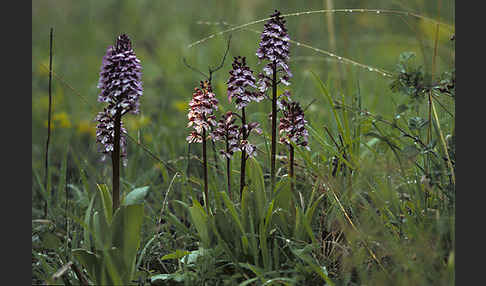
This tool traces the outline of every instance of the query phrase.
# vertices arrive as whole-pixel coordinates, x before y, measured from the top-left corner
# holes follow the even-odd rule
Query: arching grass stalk
[[[447,30],[451,32],[455,32],[455,28],[450,25],[422,15],[408,11],[397,10],[383,9],[324,9],[322,10],[317,10],[298,12],[286,14],[282,14],[281,17],[287,17],[300,16],[321,13],[368,13],[378,15],[385,15],[385,14],[411,17],[419,19],[440,25]],[[240,30],[252,25],[260,23],[271,20],[273,18],[273,14],[270,18],[266,18],[257,20],[247,23],[235,26],[219,32],[212,34],[190,44],[186,47],[191,48],[217,36],[220,36],[226,33]],[[209,22],[198,22],[201,23],[206,24]],[[221,24],[227,24],[225,21]]]
[[[272,88],[271,134],[271,164],[270,173],[272,190],[275,190],[276,177],[275,179],[276,169],[277,113],[277,85],[281,83],[285,85],[290,85],[289,79],[292,77],[288,64],[289,58],[289,37],[285,25],[285,21],[278,10],[275,10],[275,13],[271,15],[271,19],[265,23],[263,32],[261,34],[259,46],[256,53],[259,61],[264,60],[269,62],[263,67],[263,73],[259,73],[259,88],[261,92],[265,92],[270,85]],[[281,74],[277,80],[277,73]]]
[[[123,158],[123,165],[126,165],[126,158],[127,132],[123,126],[121,117],[128,112],[135,114],[139,114],[139,98],[143,92],[141,77],[141,65],[132,48],[130,39],[127,35],[123,34],[117,38],[115,46],[109,46],[106,53],[103,58],[98,86],[101,90],[97,101],[108,103],[102,112],[97,113],[96,120],[98,121],[96,134],[97,142],[101,143],[101,151],[104,155],[101,160],[105,160],[107,154],[111,155],[112,163],[112,199],[113,213],[120,206],[120,172],[119,168],[120,164],[120,158]]]
[[[384,77],[393,77],[392,73],[386,70],[361,63],[356,61],[339,55],[325,50],[314,47],[305,43],[289,39],[289,42],[296,45],[296,46],[306,48],[318,53],[332,58],[338,61],[338,62],[355,66],[362,68],[370,72],[374,72]],[[245,27],[241,29],[249,31],[257,34],[261,34],[261,31]],[[210,22],[208,23],[204,22],[203,24],[217,24]],[[225,25],[230,25],[226,23]]]

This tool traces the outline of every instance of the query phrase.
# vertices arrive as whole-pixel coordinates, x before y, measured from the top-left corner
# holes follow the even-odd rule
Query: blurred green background
[[[246,56],[250,67],[258,73],[263,65],[258,63],[255,54],[259,39],[259,34],[248,30],[241,30],[215,37],[191,48],[187,46],[211,34],[229,28],[223,24],[238,25],[269,17],[278,8],[283,14],[332,8],[390,9],[413,12],[454,26],[454,1],[327,0],[311,1],[187,1],[32,1],[32,166],[42,178],[46,137],[48,96],[49,30],[54,27],[53,70],[53,126],[50,151],[50,162],[58,166],[68,148],[88,177],[103,181],[110,175],[110,164],[100,164],[94,136],[95,125],[94,115],[103,108],[97,101],[97,85],[102,58],[108,46],[113,44],[119,34],[126,33],[131,38],[135,52],[142,63],[144,93],[141,99],[141,115],[128,115],[123,119],[130,135],[138,139],[163,160],[176,160],[187,153],[185,138],[190,130],[186,128],[186,109],[193,90],[203,78],[200,74],[189,69],[183,63],[184,57],[191,66],[207,73],[209,66],[215,67],[221,62],[230,33],[232,37],[228,56],[222,69],[213,74],[213,86],[220,102],[220,112],[232,107],[226,100],[225,85],[233,56]],[[359,63],[393,72],[400,53],[409,51],[416,52],[416,62],[431,72],[436,24],[413,17],[379,13],[349,13],[335,12],[287,17],[287,25],[291,39],[353,60]],[[405,99],[392,96],[388,86],[391,79],[359,67],[341,63],[323,54],[292,44],[290,66],[294,75],[290,88],[295,98],[305,106],[314,100],[306,115],[311,123],[332,124],[326,101],[319,93],[310,71],[315,73],[330,86],[332,94],[356,94],[358,85],[364,107],[386,116],[394,114],[391,107]],[[124,179],[134,185],[152,184],[159,172],[149,156],[129,141],[129,167],[123,170]],[[454,67],[454,48],[450,40],[451,32],[441,28],[438,35],[437,74]],[[265,128],[269,103],[251,107],[250,119],[261,121]],[[261,32],[264,23],[258,23],[247,27]]]

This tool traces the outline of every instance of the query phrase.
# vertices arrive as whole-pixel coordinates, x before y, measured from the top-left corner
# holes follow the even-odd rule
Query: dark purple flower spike
[[[304,113],[299,103],[295,101],[286,100],[282,100],[281,102],[283,109],[283,115],[280,119],[280,123],[279,127],[280,131],[280,143],[284,144],[291,145],[291,141],[298,146],[302,146],[308,150],[310,150],[308,143],[308,132],[306,128],[307,121],[304,118]]]
[[[216,127],[211,134],[212,140],[217,141],[226,141],[226,149],[220,150],[221,155],[229,159],[233,156],[234,152],[240,151],[239,138],[239,131],[240,127],[235,124],[236,118],[232,112],[228,111],[227,113],[223,114],[222,118],[218,122]]]
[[[232,70],[229,71],[230,77],[227,82],[228,86],[227,94],[228,96],[228,100],[231,102],[233,98],[237,108],[241,109],[245,107],[252,101],[258,102],[264,99],[263,94],[257,91],[251,91],[249,88],[257,89],[255,76],[253,76],[253,72],[246,64],[246,58],[238,56],[234,58],[232,65]]]
[[[186,139],[189,143],[201,143],[203,139],[202,135],[203,131],[209,133],[211,127],[217,125],[215,118],[214,111],[218,109],[218,101],[208,81],[200,82],[200,88],[195,88],[194,90],[193,97],[189,104],[188,121],[189,119],[188,127],[193,127],[194,129]]]
[[[103,112],[99,112],[96,117],[98,123],[96,127],[96,142],[101,143],[100,148],[100,152],[104,154],[102,158],[102,161],[106,160],[107,155],[111,155],[114,150],[114,144],[115,146],[114,138],[115,128],[114,119],[112,115],[110,115],[106,107]],[[123,165],[126,166],[127,150],[127,132],[123,125],[123,122],[121,122],[120,131],[120,155],[123,159]]]
[[[286,85],[290,85],[289,79],[293,76],[288,66],[289,56],[289,38],[287,30],[285,26],[285,19],[281,17],[281,13],[275,9],[275,13],[271,15],[271,19],[264,25],[264,29],[261,35],[259,46],[256,53],[257,56],[260,61],[265,60],[269,62],[264,66],[263,71],[265,73],[260,73],[258,85],[261,92],[265,92],[272,83],[272,78],[274,71],[281,74],[279,81]]]
[[[253,122],[249,124],[244,125],[244,128],[240,128],[241,127],[234,123],[239,115],[232,112],[233,111],[228,111],[227,113],[223,114],[222,118],[218,121],[217,125],[214,129],[211,134],[211,139],[215,141],[224,141],[228,142],[228,146],[227,150],[220,150],[221,155],[225,156],[227,158],[231,158],[236,151],[245,151],[248,158],[249,157],[254,157],[256,154],[256,146],[250,143],[247,139],[252,131],[258,134],[262,134],[262,130],[259,127],[259,123]],[[242,129],[246,130],[246,134],[242,133]]]
[[[223,114],[222,118],[218,122],[216,127],[211,134],[212,141],[225,141],[225,149],[220,150],[220,152],[226,159],[227,185],[227,189],[229,197],[231,198],[231,159],[234,153],[235,152],[240,150],[239,143],[239,132],[240,128],[235,124],[236,118],[232,112],[228,111],[227,113]]]
[[[103,58],[99,82],[97,87],[101,89],[101,93],[98,96],[98,101],[105,102],[109,104],[108,112],[113,116],[119,108],[121,111],[121,116],[128,112],[135,114],[139,114],[139,97],[143,94],[143,89],[141,79],[141,68],[140,61],[136,56],[131,46],[130,38],[127,35],[123,34],[118,37],[115,47],[110,46]]]
[[[280,143],[288,145],[289,151],[289,168],[290,188],[293,193],[295,188],[294,165],[294,145],[301,146],[309,150],[308,141],[308,132],[306,128],[307,121],[304,118],[304,113],[299,103],[288,100],[282,100],[281,102],[283,109],[283,115],[280,119]]]
[[[256,54],[260,62],[264,60],[269,62],[263,68],[263,72],[258,75],[259,79],[257,84],[261,93],[265,92],[271,87],[272,92],[271,135],[271,161],[270,174],[272,190],[274,190],[276,185],[276,175],[277,129],[277,111],[278,107],[277,102],[277,85],[281,83],[285,85],[290,85],[289,81],[292,76],[288,64],[289,58],[289,43],[290,39],[285,24],[285,20],[277,9],[270,19],[265,23],[264,28],[261,34],[260,41]]]
[[[102,146],[101,151],[104,155],[102,159],[106,158],[106,154],[110,154],[112,159],[113,177],[113,190],[112,199],[113,213],[118,208],[120,195],[119,180],[120,175],[119,172],[120,157],[123,157],[123,165],[126,165],[126,158],[127,134],[120,117],[129,112],[139,114],[139,99],[143,92],[141,77],[141,65],[132,48],[130,39],[127,35],[123,34],[117,38],[115,45],[108,48],[104,57],[103,57],[98,86],[101,90],[97,100],[108,104],[103,111],[97,114],[96,119],[98,121],[96,134],[97,140]]]
[[[245,182],[245,171],[247,158],[256,155],[256,147],[248,142],[248,138],[252,129],[262,132],[257,128],[259,123],[253,123],[247,124],[246,119],[245,109],[250,102],[253,101],[258,102],[264,99],[263,93],[257,90],[256,80],[251,69],[247,66],[245,57],[238,56],[234,58],[232,65],[232,70],[229,71],[230,77],[227,82],[228,86],[227,94],[230,102],[234,99],[237,109],[241,109],[241,117],[242,125],[239,134],[239,147],[242,152],[241,162],[240,183],[240,194],[241,196]]]
[[[129,112],[136,114],[139,113],[139,98],[143,92],[141,77],[141,66],[131,46],[130,38],[126,35],[122,33],[117,39],[115,46],[109,46],[106,53],[103,58],[98,86],[96,86],[102,90],[98,96],[98,101],[108,103],[108,106],[104,108],[104,111],[99,113],[96,118],[98,122],[97,129],[97,141],[103,145],[101,152],[105,154],[109,154],[114,151],[114,139],[115,117],[118,111],[121,116]],[[125,158],[124,163],[126,165],[126,130],[121,126],[120,146],[121,150],[121,156]],[[103,156],[103,159],[107,156]]]
[[[215,118],[214,111],[218,109],[218,101],[212,90],[210,82],[206,80],[206,81],[200,83],[200,88],[195,88],[192,99],[189,104],[188,120],[189,119],[188,127],[193,127],[194,129],[186,139],[190,143],[202,143],[203,155],[204,186],[204,201],[206,209],[209,213],[208,189],[207,162],[206,137],[211,133],[211,128],[217,125]]]

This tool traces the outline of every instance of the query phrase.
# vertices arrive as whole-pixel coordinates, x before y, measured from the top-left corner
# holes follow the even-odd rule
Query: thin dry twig
[[[48,119],[47,134],[45,154],[45,179],[44,183],[46,192],[48,192],[48,187],[49,167],[48,156],[49,150],[49,146],[51,134],[51,124],[52,102],[52,53],[53,33],[53,29],[51,26],[50,33],[50,42],[49,65],[49,73],[48,94],[49,98],[48,111]],[[44,218],[47,218],[48,212],[48,198],[47,195],[45,199],[44,210]]]

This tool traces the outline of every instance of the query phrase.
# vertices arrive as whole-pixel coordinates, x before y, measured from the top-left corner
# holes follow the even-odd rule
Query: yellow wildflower
[[[71,128],[72,125],[68,115],[67,113],[63,111],[63,112],[54,113],[51,119],[51,129],[58,128],[56,127],[63,128]],[[46,127],[48,126],[48,122],[46,119],[44,122],[44,126]]]
[[[88,120],[81,120],[77,125],[77,132],[80,134],[87,134],[95,138],[96,134],[95,122]]]

